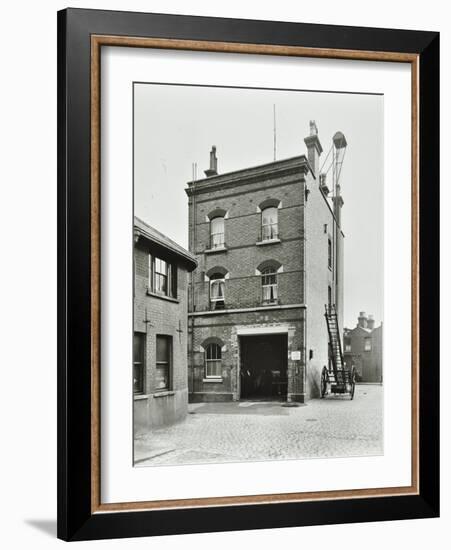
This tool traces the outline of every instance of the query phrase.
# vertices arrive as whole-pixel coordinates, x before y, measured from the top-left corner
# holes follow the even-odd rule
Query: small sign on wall
[[[301,352],[299,351],[292,351],[291,354],[291,360],[296,361],[302,360],[301,359]]]

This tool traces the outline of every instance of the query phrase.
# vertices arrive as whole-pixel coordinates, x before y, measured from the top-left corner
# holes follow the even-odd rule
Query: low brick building
[[[355,365],[357,381],[372,383],[382,383],[383,377],[382,334],[382,324],[376,328],[374,325],[374,319],[372,315],[367,316],[365,312],[360,312],[357,324],[354,329],[344,329],[343,344],[344,342],[344,357],[345,363],[349,366]]]
[[[184,418],[187,413],[188,394],[187,381],[187,351],[188,273],[196,267],[196,261],[190,253],[135,216],[134,229],[134,335],[133,358],[134,400],[134,423],[135,435],[144,432],[150,428],[170,424]]]
[[[302,403],[306,398],[318,395],[321,368],[329,362],[328,336],[324,313],[325,303],[335,303],[341,328],[343,309],[343,235],[340,225],[340,214],[343,203],[338,184],[331,198],[324,174],[319,174],[319,160],[322,150],[315,122],[311,122],[309,136],[304,139],[308,154],[223,174],[218,173],[215,146],[210,153],[210,167],[205,172],[206,178],[190,182],[186,191],[189,198],[189,246],[199,265],[190,278],[189,321],[189,392],[191,401],[221,401],[245,399],[277,399]],[[339,147],[345,140],[343,134],[336,133],[333,143]]]

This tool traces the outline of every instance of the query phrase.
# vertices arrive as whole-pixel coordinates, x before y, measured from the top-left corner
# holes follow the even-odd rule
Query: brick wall
[[[372,382],[383,382],[383,326],[381,325],[375,328],[372,332],[373,339],[372,370]]]
[[[195,311],[206,311],[210,309],[209,296],[209,283],[205,278],[206,273],[218,266],[225,268],[229,272],[225,283],[226,303],[227,308],[256,307],[262,303],[261,277],[255,271],[262,262],[269,259],[277,261],[283,266],[283,272],[278,275],[279,293],[280,304],[302,303],[302,277],[300,255],[303,210],[302,205],[304,184],[296,173],[279,179],[275,177],[268,177],[250,184],[239,186],[240,194],[235,190],[216,190],[200,194],[196,201],[196,214],[191,211],[190,220],[196,219],[195,241],[191,238],[191,246],[197,257],[199,265],[194,274],[194,302]],[[258,205],[268,198],[279,200],[278,221],[280,243],[259,245],[261,230],[261,214],[258,210]],[[218,207],[227,211],[225,222],[225,236],[226,252],[204,253],[209,247],[210,226],[207,216]]]
[[[275,331],[283,328],[286,332],[288,339],[288,376],[289,384],[288,391],[295,396],[300,396],[304,394],[303,380],[303,373],[300,362],[291,360],[291,351],[302,351],[302,337],[304,325],[304,308],[299,308],[233,313],[222,313],[190,316],[190,329],[189,350],[190,354],[189,381],[190,398],[192,401],[239,400],[239,380],[240,358],[239,333],[242,328],[257,334],[260,329],[273,327]],[[217,382],[206,381],[205,374],[205,355],[203,346],[206,340],[213,336],[220,340],[222,347],[222,380]]]
[[[146,241],[141,239],[135,247],[134,256],[135,268],[134,309],[134,331],[146,334],[145,369],[145,390],[143,396],[135,396],[135,429],[137,433],[143,432],[153,426],[167,425],[184,418],[187,412],[188,391],[187,386],[187,349],[188,327],[187,315],[188,307],[187,299],[188,283],[188,274],[186,268],[177,263],[177,300],[171,300],[160,297],[156,297],[148,294],[149,274],[149,253],[151,249]],[[170,390],[166,396],[156,390],[156,335],[165,335],[172,337],[171,377]]]
[[[326,321],[324,315],[324,307],[328,302],[328,285],[332,290],[332,302],[337,303],[334,295],[333,268],[329,268],[328,255],[328,240],[334,238],[333,226],[334,222],[333,215],[320,190],[317,180],[312,180],[309,186],[309,192],[305,212],[306,234],[306,293],[307,315],[307,372],[307,394],[312,397],[317,397],[319,393],[320,374],[323,367],[328,365],[328,335]],[[338,315],[339,325],[342,321],[342,309]],[[314,356],[310,359],[310,350]],[[335,261],[332,256],[332,267]],[[339,236],[342,242],[341,232]],[[339,248],[343,249],[343,244]],[[341,257],[341,267],[343,262]],[[340,324],[340,329],[344,328]]]
[[[192,336],[189,340],[189,377],[190,397],[193,401],[208,400],[235,400],[240,398],[240,335],[240,327],[249,327],[257,333],[270,327],[286,331],[288,343],[288,395],[294,400],[304,400],[303,366],[300,361],[291,361],[291,351],[303,351],[304,309],[300,306],[304,303],[303,240],[303,215],[306,168],[305,159],[294,159],[295,169],[281,170],[265,170],[257,175],[259,168],[243,171],[243,178],[232,177],[232,183],[225,174],[223,186],[218,184],[222,176],[199,182],[200,193],[189,197],[190,250],[195,254],[199,264],[193,276],[193,294],[189,309],[197,314],[190,317]],[[269,259],[281,266],[277,275],[278,305],[263,310],[262,280],[258,267]],[[205,355],[202,343],[210,337],[219,338],[223,345],[222,366],[222,381],[213,381],[205,379]],[[225,306],[227,310],[253,309],[246,312],[227,312],[198,315],[211,310],[209,277],[218,267],[227,271],[225,279]],[[275,200],[278,207],[278,230],[280,242],[261,245],[261,204],[269,199]],[[224,229],[226,250],[210,252],[210,214],[218,209],[225,211]],[[290,309],[282,309],[286,306],[297,306]],[[248,179],[249,174],[256,176]]]

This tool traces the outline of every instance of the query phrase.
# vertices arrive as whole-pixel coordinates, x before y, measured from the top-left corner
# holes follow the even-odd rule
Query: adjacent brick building
[[[186,417],[188,399],[187,376],[187,353],[188,273],[196,267],[196,261],[190,253],[135,216],[134,227],[134,352],[133,363],[134,391],[134,422],[135,434],[146,432],[149,428],[170,424]]]
[[[383,378],[382,337],[382,324],[376,328],[374,325],[374,319],[372,315],[367,316],[365,312],[360,312],[357,324],[354,329],[344,329],[344,357],[345,361],[349,366],[354,365],[356,369],[357,380],[363,382],[378,383],[382,383]]]
[[[311,122],[309,136],[304,139],[308,154],[223,174],[218,174],[215,146],[210,153],[210,168],[205,172],[206,178],[190,182],[186,191],[189,198],[189,248],[198,261],[198,267],[190,275],[189,320],[189,394],[192,401],[221,401],[245,399],[270,398],[299,402],[318,394],[321,368],[329,362],[328,335],[324,315],[325,303],[336,303],[341,328],[343,315],[343,235],[340,225],[340,213],[343,202],[338,184],[331,199],[324,173],[319,175],[319,160],[322,150],[315,123]],[[334,145],[346,143],[342,133],[334,135]]]

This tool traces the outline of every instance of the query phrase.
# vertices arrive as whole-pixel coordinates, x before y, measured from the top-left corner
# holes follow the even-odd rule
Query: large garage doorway
[[[287,334],[269,334],[254,336],[240,336],[240,384],[241,388],[240,398],[244,400],[286,400],[287,392]]]

